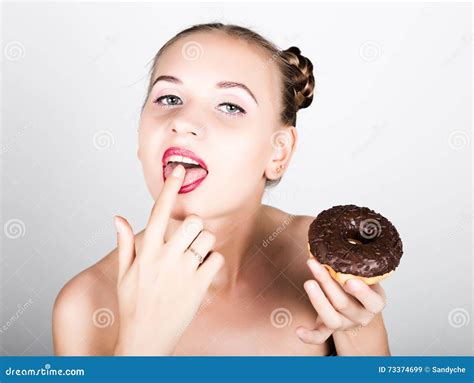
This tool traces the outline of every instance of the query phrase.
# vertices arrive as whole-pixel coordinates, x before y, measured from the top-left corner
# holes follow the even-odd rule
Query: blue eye
[[[222,103],[218,105],[218,110],[223,113],[232,116],[242,115],[246,114],[246,111],[238,105],[231,103]],[[174,106],[183,104],[182,100],[177,96],[170,94],[161,96],[154,101],[154,103],[158,104],[164,107]],[[224,105],[225,110],[219,109]]]
[[[220,110],[222,109],[217,109],[220,111],[227,114],[232,115],[242,115],[246,113],[246,112],[244,109],[237,105],[232,103],[223,103],[218,106],[218,107],[225,106],[225,111]]]
[[[182,100],[177,96],[169,94],[170,95],[164,95],[156,99],[154,102],[155,103],[165,106],[181,105],[182,104]],[[166,100],[166,102],[162,102]]]

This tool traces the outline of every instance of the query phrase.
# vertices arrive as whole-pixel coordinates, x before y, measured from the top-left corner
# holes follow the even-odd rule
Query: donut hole
[[[355,245],[359,245],[363,244],[362,242],[357,239],[351,238],[347,238],[347,241],[352,244]]]
[[[361,233],[357,230],[351,230],[343,237],[347,240],[346,241],[355,246],[365,245],[370,243],[374,241],[376,239],[374,238],[367,238],[361,235]]]

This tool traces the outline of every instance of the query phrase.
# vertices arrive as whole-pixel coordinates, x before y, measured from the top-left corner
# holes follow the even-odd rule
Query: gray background
[[[51,355],[51,313],[53,302],[60,288],[75,274],[99,260],[115,246],[114,213],[127,217],[136,231],[143,229],[153,202],[148,193],[136,155],[138,115],[144,96],[150,60],[162,44],[176,33],[191,24],[217,20],[252,27],[284,49],[296,44],[315,64],[317,91],[312,107],[299,113],[298,128],[300,139],[296,153],[281,185],[265,194],[265,202],[295,214],[315,214],[334,205],[350,203],[367,206],[385,215],[397,226],[404,243],[404,257],[394,276],[382,283],[390,299],[384,313],[393,355],[472,355],[472,259],[471,56],[473,39],[470,4],[228,4],[175,4],[85,3],[17,4],[3,4],[2,27],[2,229],[0,352],[4,355]]]

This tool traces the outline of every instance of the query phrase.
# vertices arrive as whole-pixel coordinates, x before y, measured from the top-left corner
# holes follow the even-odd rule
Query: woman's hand
[[[182,334],[198,309],[212,280],[225,261],[220,253],[212,252],[207,256],[215,242],[214,235],[203,229],[202,220],[197,216],[188,216],[169,240],[165,244],[164,236],[173,205],[184,178],[185,171],[183,165],[178,165],[166,180],[163,188],[154,205],[146,227],[141,248],[136,250],[134,234],[126,219],[116,217],[119,260],[119,267],[117,283],[117,289],[119,308],[119,334],[114,351],[114,355],[171,355]],[[207,259],[200,265],[198,257],[187,247],[190,247]]]
[[[335,280],[331,276],[326,268],[312,256],[307,262],[316,280],[309,280],[304,283],[304,287],[314,308],[318,314],[314,330],[300,326],[296,330],[297,334],[303,342],[311,344],[323,344],[335,331],[346,330],[354,330],[368,325],[376,315],[382,311],[386,304],[386,296],[384,291],[378,283],[370,286],[358,279],[348,280],[343,287]]]

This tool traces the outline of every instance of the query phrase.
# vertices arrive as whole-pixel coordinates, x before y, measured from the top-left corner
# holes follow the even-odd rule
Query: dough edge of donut
[[[395,271],[393,270],[384,274],[372,277],[367,277],[359,276],[347,273],[336,272],[332,267],[326,264],[321,263],[328,271],[333,279],[334,279],[343,286],[347,280],[352,279],[360,279],[368,285],[375,284],[389,276]],[[309,258],[315,258],[313,254],[312,254],[310,250],[310,245],[307,241],[307,245],[309,256]]]
[[[329,265],[323,264],[329,272],[332,277],[342,285],[344,285],[347,280],[352,279],[360,279],[368,285],[373,285],[386,278],[391,274],[392,274],[394,270],[384,274],[372,277],[367,277],[359,276],[351,274],[342,273],[334,271]]]

